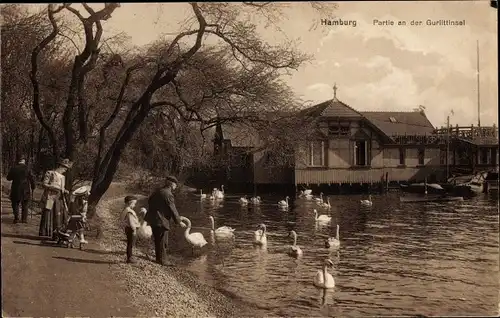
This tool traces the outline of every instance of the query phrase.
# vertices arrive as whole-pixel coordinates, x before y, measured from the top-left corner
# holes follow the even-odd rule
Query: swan
[[[289,206],[288,199],[289,201],[289,197],[287,195],[285,199],[286,200],[282,200],[278,202],[278,206],[285,208],[287,208]]]
[[[221,185],[221,190],[216,190],[216,191],[215,195],[217,199],[223,199],[224,197],[224,185]]]
[[[313,194],[312,193],[312,189],[306,189],[302,191],[305,196]]]
[[[327,270],[328,266],[333,267],[333,263],[330,259],[326,259],[322,270],[318,270],[316,275],[313,280],[314,285],[319,288],[328,289],[334,288],[335,286],[335,282],[333,277]]]
[[[200,189],[200,199],[204,199],[208,196],[205,194],[203,194],[203,190],[201,189]]]
[[[254,232],[255,236],[254,240],[254,244],[259,245],[266,245],[267,243],[266,229],[266,225],[264,224],[260,224],[259,227],[259,229]]]
[[[328,238],[325,242],[325,247],[328,248],[337,248],[340,246],[339,233],[339,226],[337,223],[336,230],[336,237],[332,237]]]
[[[208,243],[203,236],[202,233],[196,232],[198,233],[190,233],[191,225],[191,221],[187,218],[183,216],[181,216],[181,221],[187,223],[187,227],[184,233],[184,235],[187,241],[192,245],[193,251],[194,253],[194,247],[200,247],[200,248],[204,246]]]
[[[331,204],[330,203],[329,198],[327,198],[326,202],[323,202],[319,204],[321,207],[329,209],[327,208],[331,208]]]
[[[318,203],[323,203],[323,193],[321,192],[319,197],[313,199]]]
[[[213,216],[209,216],[209,219],[211,223],[211,232],[215,234],[215,236],[220,237],[226,237],[233,236],[234,234],[235,229],[232,228],[227,226],[223,226],[216,229],[215,228],[215,222]]]
[[[361,205],[364,206],[371,207],[372,205],[372,199],[371,195],[369,195],[368,200],[360,200]]]
[[[318,215],[318,212],[315,208],[313,211],[315,214],[315,221],[322,222],[327,222],[331,221],[332,217],[325,215]]]
[[[297,241],[297,234],[294,230],[290,231],[289,236],[293,236],[294,240],[294,241],[293,245],[289,247],[288,252],[289,255],[293,257],[299,257],[303,255],[303,253],[300,247],[296,245]]]
[[[214,188],[212,191],[212,193],[209,198],[211,200],[215,200],[216,198],[217,190],[218,192],[217,188]]]
[[[258,197],[252,197],[250,200],[252,204],[260,204],[261,200],[260,196],[256,196]]]
[[[247,205],[248,203],[248,199],[246,197],[242,197],[239,199],[239,203],[242,205]]]

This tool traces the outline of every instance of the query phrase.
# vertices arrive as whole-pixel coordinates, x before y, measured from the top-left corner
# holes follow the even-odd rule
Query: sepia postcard
[[[100,3],[1,4],[1,134],[2,164],[1,255],[2,317],[352,317],[375,316],[500,316],[500,288],[499,265],[498,16],[497,1],[387,1]]]

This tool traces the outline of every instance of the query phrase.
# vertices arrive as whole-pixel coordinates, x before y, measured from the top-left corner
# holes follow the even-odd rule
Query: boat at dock
[[[461,197],[468,198],[476,196],[485,191],[485,182],[488,172],[481,172],[474,175],[470,175],[456,176],[448,179],[446,183],[415,183],[406,185],[401,183],[400,187],[402,192],[413,194],[430,194],[455,197]]]
[[[410,203],[431,202],[445,202],[462,201],[465,199],[461,196],[433,195],[406,195],[404,196],[400,196],[400,202],[405,203]]]

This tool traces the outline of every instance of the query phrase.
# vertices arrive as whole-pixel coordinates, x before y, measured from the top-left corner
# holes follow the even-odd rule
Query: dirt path
[[[28,316],[48,316],[53,317],[76,316],[104,317],[117,316],[138,316],[140,312],[129,299],[124,282],[117,281],[113,273],[119,269],[115,263],[105,260],[104,251],[100,251],[97,245],[89,239],[90,243],[83,251],[44,244],[37,236],[40,217],[36,215],[29,219],[29,224],[13,224],[13,217],[10,201],[6,195],[2,193],[1,208],[1,229],[2,294],[2,311],[11,317]]]

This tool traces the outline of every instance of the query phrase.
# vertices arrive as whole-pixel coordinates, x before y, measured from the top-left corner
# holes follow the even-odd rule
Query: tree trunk
[[[135,117],[125,129],[121,137],[115,140],[108,150],[110,157],[108,164],[103,171],[99,171],[101,175],[96,182],[92,183],[91,193],[89,197],[89,207],[88,218],[92,218],[95,214],[95,208],[103,196],[110,186],[119,164],[122,152],[144,120],[147,116],[149,109],[147,106],[143,106]],[[93,209],[89,208],[93,205]]]

